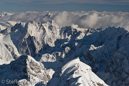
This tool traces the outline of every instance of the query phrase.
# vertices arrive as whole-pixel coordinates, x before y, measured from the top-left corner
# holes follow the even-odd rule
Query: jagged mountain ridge
[[[108,84],[112,86],[126,86],[127,83],[128,85],[128,79],[125,77],[128,77],[128,69],[122,67],[125,65],[128,67],[128,46],[127,48],[128,42],[128,33],[125,29],[121,28],[109,27],[110,28],[100,29],[89,29],[81,30],[77,28],[71,26],[61,27],[57,25],[54,21],[50,22],[49,22],[41,24],[34,22],[16,24],[15,26],[11,28],[7,28],[7,29],[0,32],[3,37],[4,42],[1,43],[5,43],[8,41],[4,39],[10,38],[7,40],[14,44],[10,46],[16,50],[11,52],[8,47],[8,42],[6,45],[6,51],[11,53],[14,59],[18,58],[19,56],[24,54],[33,56],[36,60],[42,62],[47,69],[52,68],[55,72],[54,76],[52,77],[55,77],[57,73],[60,73],[60,68],[64,66],[63,65],[67,64],[67,62],[76,58],[77,57],[79,57],[81,61],[91,66],[91,67],[96,74]],[[120,61],[122,58],[122,62],[120,68],[116,66],[118,65],[120,65],[119,62],[116,64],[116,60]],[[125,75],[120,77],[115,74],[120,74],[122,73]],[[18,53],[14,52],[17,51]],[[56,64],[61,64],[59,65]],[[113,76],[114,78],[111,77]]]
[[[109,86],[107,85],[106,85],[104,81],[103,81],[97,76],[93,73],[91,67],[80,61],[79,58],[75,58],[75,59],[69,62],[61,68],[60,78],[57,78],[58,76],[53,78],[48,84],[48,86],[54,86],[52,85],[57,86],[100,86],[98,85],[102,86],[100,85],[105,86]],[[57,83],[54,82],[56,81]]]
[[[0,85],[3,86],[13,85],[14,86],[14,85],[17,86],[17,85],[20,86],[35,86],[36,83],[37,85],[37,83],[42,81],[42,83],[46,84],[52,77],[52,76],[54,72],[52,69],[47,70],[44,68],[43,64],[40,63],[34,60],[31,56],[27,56],[23,55],[24,56],[21,56],[17,59],[16,60],[11,62],[10,64],[2,65],[0,67],[0,74],[1,78],[0,76],[1,83]],[[51,74],[49,73],[50,71],[51,73]],[[3,84],[2,82],[3,80]]]

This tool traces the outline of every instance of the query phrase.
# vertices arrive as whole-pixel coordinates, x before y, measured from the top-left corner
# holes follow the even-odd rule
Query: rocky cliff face
[[[76,25],[62,27],[57,25],[54,21],[49,21],[51,22],[43,23],[30,22],[26,23],[16,23],[13,27],[1,30],[0,34],[0,38],[1,42],[0,45],[1,49],[0,58],[1,64],[5,64],[8,61],[12,63],[0,66],[2,70],[0,79],[8,79],[14,80],[16,77],[18,80],[18,85],[27,85],[25,86],[32,85],[48,85],[52,85],[56,81],[60,81],[54,86],[65,86],[65,85],[69,86],[73,85],[73,86],[77,85],[82,86],[88,85],[102,86],[107,86],[102,80],[104,80],[108,85],[113,86],[127,86],[129,81],[128,76],[128,72],[129,72],[128,68],[129,60],[128,61],[129,53],[128,46],[129,42],[128,40],[129,36],[128,31],[122,28],[118,28],[112,27],[96,29],[80,28]],[[6,77],[6,73],[2,73],[9,70],[8,77]],[[81,60],[72,60],[78,57]],[[29,56],[24,56],[18,57],[21,55],[31,55]],[[20,71],[18,75],[16,71]],[[9,73],[13,75],[9,77]],[[95,72],[98,76],[98,77],[94,74]],[[30,56],[34,56],[34,59],[31,57]],[[53,72],[54,75],[52,79]],[[24,75],[27,73],[27,76]]]
[[[52,69],[50,69],[46,70],[43,64],[36,61],[30,56],[26,56],[24,55],[22,56],[21,56],[17,59],[16,60],[11,62],[10,64],[2,65],[0,67],[0,77],[1,75],[0,79],[1,81],[0,85],[2,86],[6,86],[10,85],[15,86],[15,85],[22,86],[35,86],[35,84],[39,83],[37,82],[42,82],[42,84],[45,84],[51,79],[54,72]]]

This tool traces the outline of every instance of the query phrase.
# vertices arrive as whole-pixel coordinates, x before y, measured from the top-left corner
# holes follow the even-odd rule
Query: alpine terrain
[[[129,15],[128,13],[120,13],[114,18],[121,18],[120,20],[116,21],[112,19],[116,13],[104,12],[100,13],[95,11],[87,12],[50,12],[45,12],[40,13],[36,12],[14,13],[4,12],[0,14],[0,86],[129,86],[129,32],[127,24],[129,23],[127,20],[123,20],[125,16]],[[105,18],[111,18],[111,22]],[[123,21],[127,22],[123,24]],[[102,22],[105,21],[106,23]]]

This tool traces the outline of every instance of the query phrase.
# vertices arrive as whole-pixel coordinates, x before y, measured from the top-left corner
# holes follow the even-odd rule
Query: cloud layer
[[[1,16],[0,21],[21,21],[25,22],[32,21],[41,22],[45,22],[53,20],[59,25],[62,26],[70,26],[74,24],[78,25],[79,27],[86,28],[99,28],[116,27],[120,27],[125,28],[129,30],[129,13],[127,12],[99,12],[93,11],[85,12],[81,11],[83,12],[69,12],[65,11],[61,12],[51,12],[45,11],[47,12],[28,12],[12,13],[2,13]]]
[[[114,27],[122,27],[128,29],[129,29],[129,19],[128,21],[129,17],[129,13],[125,12],[127,13],[121,12],[99,12],[93,11],[91,12],[84,12],[80,13],[64,12],[58,13],[58,15],[56,15],[54,19],[56,23],[57,23],[62,26],[70,25],[75,24],[76,24],[80,27],[87,28],[99,28]]]

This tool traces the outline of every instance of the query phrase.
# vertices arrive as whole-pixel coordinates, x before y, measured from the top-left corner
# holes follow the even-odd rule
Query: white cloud
[[[129,13],[119,12],[98,12],[92,11],[94,12],[87,12],[78,14],[76,13],[64,12],[60,13],[54,18],[55,22],[62,26],[70,25],[75,24],[76,24],[81,27],[86,28],[99,28],[114,27],[122,27],[128,29],[129,29]]]
[[[62,26],[66,26],[71,25],[75,23],[77,23],[77,21],[79,18],[79,16],[77,15],[75,15],[70,12],[64,11],[65,12],[60,12],[59,14],[54,17],[54,19],[56,22],[57,23]]]
[[[6,20],[15,21],[22,21],[26,22],[30,21],[45,22],[52,20],[54,20],[58,25],[63,26],[72,26],[70,25],[75,24],[79,26],[79,27],[86,28],[99,28],[116,27],[121,27],[125,28],[129,30],[129,12],[98,12],[94,11],[84,12],[69,12],[65,11],[61,12],[51,12],[45,11],[47,12],[28,12],[14,13],[13,15],[9,16],[5,15],[7,16],[0,18],[0,21],[8,21]]]
[[[80,20],[81,22],[81,26],[86,27],[88,26],[89,28],[93,28],[93,26],[96,26],[97,21],[98,23],[98,18],[99,18],[97,14],[98,13],[94,13],[85,17],[83,18],[85,19]]]

